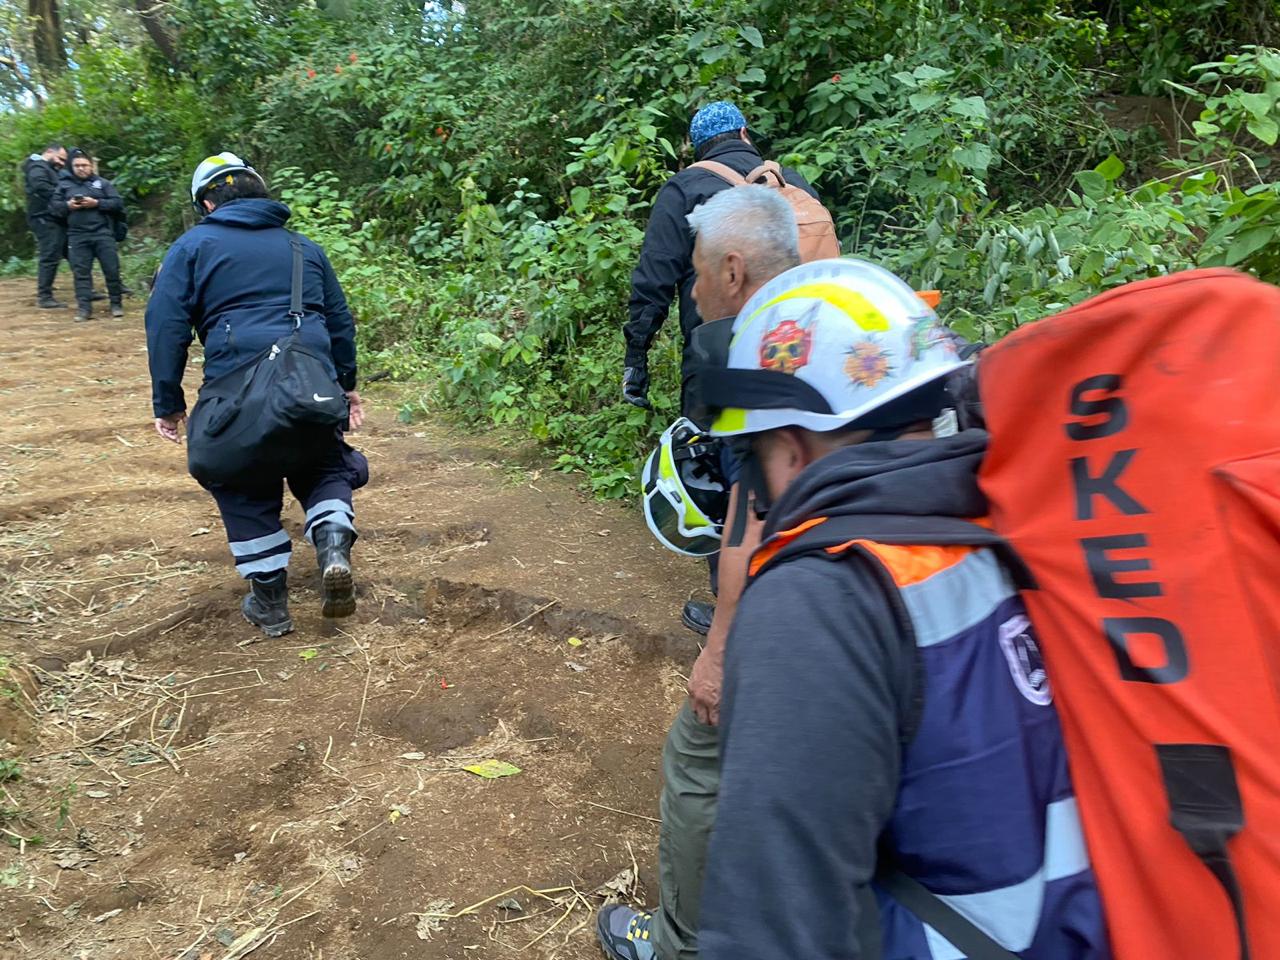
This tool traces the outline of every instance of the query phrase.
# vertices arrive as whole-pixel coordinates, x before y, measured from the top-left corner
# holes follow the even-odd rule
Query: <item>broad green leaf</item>
[[[1105,180],[1109,182],[1117,180],[1125,171],[1125,164],[1117,157],[1114,154],[1109,156],[1095,168],[1095,172],[1101,175]]]
[[[1275,99],[1262,93],[1239,92],[1237,95],[1241,103],[1254,118],[1261,119],[1268,117],[1275,105]]]
[[[737,76],[737,80],[742,83],[766,83],[767,76],[763,69],[756,67],[751,67],[746,70]]]
[[[985,100],[979,96],[971,96],[953,102],[950,106],[950,111],[958,115],[973,118],[985,119],[989,116]]]
[[[1095,171],[1080,171],[1075,174],[1075,178],[1085,195],[1091,199],[1096,200],[1102,199],[1108,193],[1108,185],[1106,179],[1099,173]]]
[[[953,159],[962,166],[979,173],[985,173],[994,159],[994,150],[985,144],[979,143],[972,143],[956,150],[953,154]]]
[[[918,80],[925,81],[938,80],[951,75],[951,71],[934,67],[930,65],[923,65],[914,69],[911,74]]]
[[[1238,264],[1273,241],[1277,239],[1277,229],[1271,226],[1253,228],[1235,238],[1229,247],[1226,254],[1226,265],[1233,266]]]
[[[763,48],[764,44],[762,36],[759,30],[753,26],[744,26],[740,28],[739,33],[750,45],[758,49]]]
[[[718,62],[732,53],[732,48],[726,44],[720,44],[715,46],[703,49],[700,56],[701,60],[707,64],[713,64]]]
[[[939,93],[929,92],[919,92],[910,95],[908,99],[911,107],[919,112],[923,112],[935,106],[943,100],[943,95]]]
[[[1252,135],[1269,146],[1275,145],[1280,134],[1280,124],[1270,117],[1255,117],[1248,121],[1247,128]]]
[[[574,211],[579,214],[585,213],[590,202],[591,196],[591,190],[584,186],[576,186],[571,192],[571,204]]]

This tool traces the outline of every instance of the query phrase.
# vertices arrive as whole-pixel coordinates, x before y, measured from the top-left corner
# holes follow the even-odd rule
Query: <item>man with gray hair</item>
[[[706,643],[691,672],[687,699],[675,718],[664,749],[659,850],[659,905],[652,913],[617,904],[604,907],[599,915],[597,930],[605,955],[614,960],[689,960],[698,954],[697,932],[707,848],[714,820],[720,779],[718,720],[725,642],[746,579],[749,559],[759,541],[762,524],[748,511],[738,512],[737,464],[726,461],[726,474],[731,483],[729,518],[744,529],[726,532],[719,568],[720,589]],[[696,361],[698,336],[715,332],[711,324],[732,326],[735,316],[765,283],[800,263],[798,230],[792,208],[777,190],[763,186],[746,186],[720,192],[693,210],[686,218],[693,239],[692,260],[697,274],[691,290],[700,316],[710,320],[690,337]]]

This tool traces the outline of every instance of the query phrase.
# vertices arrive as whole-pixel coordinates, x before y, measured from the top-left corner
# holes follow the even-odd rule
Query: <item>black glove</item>
[[[624,369],[623,382],[623,397],[626,402],[645,409],[652,409],[647,396],[649,384],[649,376],[646,366],[629,366]]]

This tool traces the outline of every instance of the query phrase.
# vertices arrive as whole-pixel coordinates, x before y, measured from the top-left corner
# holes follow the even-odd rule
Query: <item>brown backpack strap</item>
[[[780,188],[787,185],[782,173],[780,165],[774,161],[766,161],[750,172],[745,179],[751,183],[757,183],[772,176],[776,182],[774,185]]]
[[[746,184],[749,180],[730,167],[720,162],[709,160],[703,160],[692,163],[690,167],[705,169],[731,184],[735,186]]]

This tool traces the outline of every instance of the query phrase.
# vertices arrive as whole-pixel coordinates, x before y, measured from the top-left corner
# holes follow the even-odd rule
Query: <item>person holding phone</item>
[[[74,276],[78,323],[92,318],[92,267],[95,259],[99,262],[106,280],[112,317],[123,318],[123,292],[118,251],[114,233],[114,221],[124,210],[123,202],[111,181],[96,174],[92,159],[81,150],[75,150],[71,158],[71,176],[60,179],[58,196],[50,202],[50,208],[56,215],[65,219],[67,226],[68,256]]]

